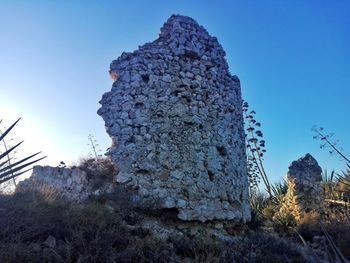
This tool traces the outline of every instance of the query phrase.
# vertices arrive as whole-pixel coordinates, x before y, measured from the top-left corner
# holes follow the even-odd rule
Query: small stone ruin
[[[132,53],[124,53],[110,64],[110,72],[115,81],[110,92],[105,93],[100,101],[101,107],[98,112],[104,119],[107,132],[113,141],[109,153],[119,170],[116,181],[137,190],[141,198],[159,200],[163,208],[177,210],[179,219],[205,221],[214,219],[246,221],[250,219],[250,210],[248,200],[248,186],[240,82],[237,76],[230,74],[223,49],[216,38],[209,35],[207,31],[194,20],[186,16],[172,15],[162,27],[158,38],[152,42],[144,44]]]
[[[315,159],[310,154],[306,154],[305,156],[295,161],[289,166],[289,170],[287,174],[287,178],[288,190],[281,209],[290,213],[294,216],[296,220],[300,220],[305,213],[316,211],[321,211],[324,202],[323,193],[321,185],[322,175],[321,177],[322,170]]]
[[[61,167],[41,166],[34,166],[33,171],[31,177],[20,182],[16,188],[16,192],[31,191],[37,191],[43,194],[48,194],[51,190],[54,194],[56,193],[65,197],[71,200],[80,201],[84,200],[88,197],[90,190],[89,192],[87,188],[88,184],[88,180],[86,172],[78,168],[65,168]]]
[[[77,166],[68,167],[62,166],[55,167],[34,165],[32,175],[28,178],[19,182],[15,191],[18,192],[35,191],[45,195],[53,195],[77,202],[82,202],[92,196],[97,196],[101,194],[110,192],[116,187],[112,181],[112,177],[116,170],[112,162],[107,158],[90,158],[85,160]]]

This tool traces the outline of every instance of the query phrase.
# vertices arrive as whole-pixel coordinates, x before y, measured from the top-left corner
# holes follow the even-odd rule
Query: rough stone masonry
[[[290,213],[294,216],[296,220],[300,220],[306,212],[321,212],[324,204],[324,198],[322,194],[322,189],[321,184],[322,178],[321,174],[322,170],[315,159],[310,154],[306,154],[305,156],[295,161],[293,161],[289,168],[287,175],[288,190],[284,198],[281,211]]]
[[[100,102],[102,106],[97,113],[104,119],[107,132],[113,140],[110,154],[120,171],[117,176],[117,182],[132,186],[142,198],[159,200],[162,207],[177,209],[179,218],[183,220],[197,220],[204,221],[216,219],[246,221],[250,219],[250,210],[248,200],[248,186],[240,82],[238,77],[230,74],[225,57],[225,52],[215,37],[210,36],[206,30],[190,17],[172,15],[161,29],[159,38],[152,42],[145,44],[132,53],[124,53],[110,64],[110,72],[119,77],[113,84],[111,91],[104,94]]]

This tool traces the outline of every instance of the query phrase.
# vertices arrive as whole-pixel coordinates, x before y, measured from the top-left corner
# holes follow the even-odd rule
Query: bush
[[[250,203],[252,210],[252,218],[254,223],[255,222],[260,225],[264,222],[260,222],[263,220],[273,221],[275,215],[280,209],[283,203],[283,200],[288,188],[285,181],[271,185],[272,196],[267,196],[259,192],[255,193],[251,193],[250,198]]]
[[[94,189],[97,189],[107,182],[112,182],[117,172],[116,166],[114,164],[111,159],[112,158],[106,157],[99,157],[95,158],[82,158],[79,162],[77,166],[80,169],[86,172],[89,180],[92,184]]]
[[[299,226],[298,227],[298,231],[300,234],[306,241],[311,242],[313,241],[315,237],[324,237],[325,234],[320,225],[320,219],[325,231],[329,234],[335,244],[338,248],[343,254],[346,258],[350,258],[350,224],[344,221],[340,221],[333,217],[327,217],[331,220],[326,220],[323,218],[319,218],[318,214],[309,213],[304,216]],[[329,242],[327,245],[330,246]]]
[[[60,262],[64,261],[97,262],[97,261],[106,262],[111,255],[112,251],[119,251],[125,249],[128,245],[129,240],[124,238],[125,229],[121,227],[121,219],[113,215],[105,208],[96,203],[92,203],[81,205],[74,205],[62,200],[54,202],[48,202],[40,194],[32,193],[24,193],[9,197],[2,197],[1,204],[1,214],[0,223],[2,227],[0,230],[0,262]],[[57,245],[53,247],[48,247],[44,245],[45,241],[51,236]]]
[[[248,226],[252,229],[256,229],[262,226],[264,222],[265,217],[263,212],[269,204],[269,198],[263,194],[258,192],[259,193],[251,193],[249,201],[250,201],[251,211],[251,220],[252,221],[248,222]]]
[[[255,232],[235,239],[234,241],[224,243],[220,242],[215,242],[211,239],[207,238],[199,239],[194,239],[190,237],[185,237],[173,241],[173,243],[176,254],[188,259],[188,262],[247,262],[251,263],[256,262],[280,263],[287,262],[305,262],[305,260],[298,249],[298,247],[291,243],[262,232]]]
[[[297,225],[295,219],[293,215],[287,212],[283,212],[279,211],[280,212],[275,213],[272,223],[274,230],[279,233],[283,233],[290,234],[293,227],[294,227]]]
[[[268,263],[291,262],[306,262],[303,256],[298,247],[293,243],[285,239],[284,240],[262,232],[256,232],[244,237],[242,237],[232,244],[237,246],[234,248],[240,252],[239,257],[236,257],[234,262],[264,262]]]

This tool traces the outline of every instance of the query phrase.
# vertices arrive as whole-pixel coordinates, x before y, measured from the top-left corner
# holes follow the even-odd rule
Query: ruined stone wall
[[[190,17],[172,15],[162,28],[158,39],[142,46],[132,53],[124,53],[110,65],[110,72],[117,73],[118,79],[113,83],[112,90],[104,94],[100,102],[102,106],[97,113],[103,117],[107,131],[113,142],[110,153],[119,170],[117,181],[134,187],[143,198],[159,199],[164,208],[175,208],[179,210],[178,218],[185,220],[192,220],[233,219],[245,221],[250,219],[248,199],[248,185],[242,112],[242,103],[239,79],[229,73],[225,52],[215,37],[210,36],[206,30]]]
[[[295,161],[293,161],[289,168],[287,175],[287,180],[288,190],[284,198],[281,210],[283,212],[288,212],[292,214],[296,220],[300,220],[305,213],[314,212],[318,213],[322,211],[324,204],[324,198],[321,184],[322,178],[321,174],[322,170],[315,159],[310,154],[306,154],[305,156]]]
[[[77,168],[72,169],[70,168],[64,168],[45,166],[34,166],[33,171],[31,177],[20,182],[19,183],[16,188],[16,192],[28,191],[32,191],[34,190],[46,194],[46,192],[51,190],[56,192],[60,195],[64,196],[71,200],[80,201],[85,200],[88,196],[90,191],[88,191],[88,180],[86,172],[83,171]]]
[[[69,200],[80,202],[84,201],[91,196],[95,196],[109,192],[114,189],[114,184],[112,180],[113,173],[115,170],[111,168],[112,163],[107,158],[101,158],[97,159],[88,159],[77,167],[62,167],[40,166],[38,165],[33,167],[33,171],[30,177],[24,180],[19,182],[16,188],[15,192],[36,191],[45,195],[50,194],[55,194],[66,198]]]

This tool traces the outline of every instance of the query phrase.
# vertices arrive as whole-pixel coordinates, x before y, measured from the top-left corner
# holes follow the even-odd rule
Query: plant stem
[[[257,167],[267,189],[266,189],[268,193],[270,196],[271,197],[273,196],[271,190],[271,186],[268,179],[266,172],[264,168],[260,154],[260,151],[258,150],[257,139],[254,134],[252,129],[249,128],[253,128],[251,120],[247,118],[245,119],[248,119],[248,129],[250,129],[251,139],[254,139],[254,144],[257,154],[253,154],[255,153],[250,149],[251,152],[254,157]],[[245,116],[246,118],[246,113],[245,112]],[[256,157],[257,155],[257,159]]]
[[[93,141],[92,136],[89,136],[89,141],[90,139],[91,146],[93,150],[95,157],[96,161],[98,158],[98,157],[95,145]]]
[[[347,158],[344,154],[339,151],[337,147],[335,147],[335,145],[328,140],[326,136],[322,134],[319,130],[316,130],[317,134],[321,136],[321,140],[325,140],[328,145],[332,147],[332,149],[334,149],[338,154],[339,155],[347,162],[350,163],[350,159]]]

